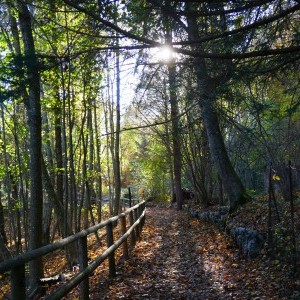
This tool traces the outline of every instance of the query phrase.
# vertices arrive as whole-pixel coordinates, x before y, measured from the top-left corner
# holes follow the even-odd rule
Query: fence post
[[[140,230],[139,225],[135,227],[136,231],[136,236],[139,241],[140,238]],[[134,211],[134,220],[137,221],[139,217],[138,209],[137,207]]]
[[[78,252],[79,264],[79,268],[80,272],[84,270],[88,265],[87,238],[87,236],[84,236],[78,240]],[[89,278],[85,278],[80,284],[80,299],[85,300],[85,299],[89,299]]]
[[[11,299],[16,300],[21,300],[26,299],[26,288],[25,269],[25,265],[23,264],[19,266],[12,269],[11,270]]]
[[[145,222],[145,214],[141,221],[140,226],[140,231],[141,233]],[[141,203],[140,210],[141,208],[140,215],[142,215],[143,211],[144,213],[145,207],[145,203],[143,203],[142,205]]]
[[[143,225],[143,219],[142,218],[139,225],[139,229],[140,235],[142,233]],[[139,208],[139,217],[142,215],[143,211],[143,205],[140,205]]]
[[[128,187],[129,202],[129,209],[132,205],[132,200],[131,189],[132,188]]]
[[[123,216],[121,216],[120,220],[121,226],[121,230],[123,236],[126,232],[126,217],[124,214]],[[129,257],[128,252],[128,246],[127,239],[126,239],[123,244],[123,256],[126,260]]]
[[[107,241],[107,245],[108,249],[112,244],[113,246],[114,241],[113,236],[113,226],[112,222],[109,222],[106,226],[107,236],[106,234]],[[115,261],[114,252],[108,256],[109,266],[109,276],[111,277],[115,277],[116,275],[116,270]]]
[[[131,245],[134,246],[136,242],[136,237],[135,230],[132,230],[131,235],[130,233]],[[132,226],[134,224],[133,211],[131,211],[129,212],[129,216],[130,226]]]

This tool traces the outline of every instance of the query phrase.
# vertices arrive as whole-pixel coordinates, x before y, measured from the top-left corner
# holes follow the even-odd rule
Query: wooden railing
[[[63,285],[58,288],[49,295],[43,299],[60,299],[70,292],[73,288],[80,284],[80,299],[89,299],[89,275],[106,259],[108,259],[109,265],[109,276],[116,276],[115,256],[114,253],[123,244],[123,257],[128,258],[128,237],[130,237],[131,244],[134,245],[141,234],[145,219],[145,202],[141,202],[118,215],[98,224],[59,241],[28,252],[4,261],[0,265],[0,273],[10,271],[11,281],[11,299],[16,300],[22,300],[26,299],[26,289],[25,266],[28,262],[60,249],[64,249],[68,245],[76,241],[78,245],[79,273]],[[107,249],[93,261],[88,265],[87,237],[91,234],[95,233],[100,229],[106,227],[106,233]],[[122,236],[118,240],[114,240],[113,231],[114,224],[120,220]],[[129,227],[127,230],[127,225],[126,216],[129,220]]]

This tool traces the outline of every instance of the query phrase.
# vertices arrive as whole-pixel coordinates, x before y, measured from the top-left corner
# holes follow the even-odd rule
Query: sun
[[[166,63],[168,63],[172,60],[174,59],[174,52],[171,47],[167,46],[164,46],[160,48],[158,54],[159,61]]]

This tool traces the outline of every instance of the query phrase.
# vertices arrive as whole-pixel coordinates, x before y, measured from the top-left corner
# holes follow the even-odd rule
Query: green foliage
[[[92,190],[98,190],[99,176],[103,177],[103,193],[108,195],[108,184],[113,185],[111,148],[113,148],[114,135],[104,136],[100,135],[115,131],[115,52],[103,48],[119,45],[126,47],[132,40],[128,39],[92,16],[94,14],[130,33],[157,41],[164,41],[166,37],[166,23],[171,23],[174,42],[187,41],[187,20],[184,13],[176,19],[171,11],[184,12],[184,6],[178,2],[134,0],[111,1],[107,0],[91,1],[75,1],[85,12],[77,10],[61,1],[45,1],[27,2],[31,12],[35,46],[39,62],[41,81],[41,108],[47,117],[43,122],[43,153],[54,187],[57,182],[55,175],[60,172],[67,176],[65,190],[73,194],[71,174],[74,174],[75,187],[83,200],[85,184],[89,184]],[[217,96],[216,108],[220,119],[220,127],[231,159],[240,177],[250,191],[241,197],[242,202],[263,188],[265,165],[271,158],[281,162],[291,159],[295,165],[299,165],[300,154],[299,73],[299,65],[295,64],[268,75],[263,75],[275,65],[279,65],[283,56],[263,57],[241,60],[205,59],[211,92]],[[15,6],[10,13],[7,7],[4,3],[0,7],[1,16],[0,55],[0,102],[5,102],[4,120],[6,132],[6,145],[3,145],[3,128],[0,122],[0,147],[5,147],[7,158],[0,152],[0,182],[10,173],[19,186],[25,186],[24,194],[28,196],[29,178],[28,129],[26,111],[24,104],[28,83],[24,55],[16,55],[14,35],[7,16],[11,13],[17,20],[18,14]],[[209,14],[196,20],[201,39],[209,39],[198,45],[200,50],[209,53],[245,53],[267,48],[280,49],[287,40],[292,45],[297,41],[289,39],[290,34],[299,32],[299,25],[291,19],[283,20],[246,32],[223,37],[222,32],[237,29],[271,14],[276,5],[262,5],[241,13],[216,16],[208,13],[221,11],[222,3],[196,2],[191,5],[197,7],[197,13]],[[144,196],[154,196],[158,199],[168,199],[170,190],[170,165],[174,159],[170,155],[172,148],[166,134],[172,135],[170,123],[148,129],[134,130],[121,133],[121,162],[123,187],[130,185],[143,190]],[[186,113],[187,108],[199,101],[199,93],[191,67],[200,61],[192,56],[176,54],[176,79],[182,143],[185,160],[189,154],[193,160],[189,166],[185,161],[185,175],[181,182],[187,186],[191,177],[190,165],[194,167],[195,182],[212,194],[217,192],[216,162],[210,160],[209,148],[201,118],[201,109],[195,105]],[[128,68],[134,69],[134,59],[138,61],[135,70],[143,67],[140,86],[141,92],[137,97],[138,111],[142,112],[139,118],[129,111],[127,120],[122,112],[122,127],[130,127],[138,124],[162,122],[170,119],[167,66],[149,64],[150,50],[119,52],[125,67],[121,70],[121,83],[127,84]],[[58,160],[56,149],[57,142],[62,140],[64,167],[55,167]],[[227,2],[225,10],[239,8],[242,3]],[[163,11],[160,6],[170,4],[170,12]],[[100,157],[100,167],[96,164],[98,150]],[[221,34],[217,39],[208,41],[215,34]],[[286,59],[292,61],[293,55],[289,54]],[[99,150],[95,145],[99,140],[101,145]],[[62,136],[56,137],[58,127]],[[24,52],[21,38],[20,49]],[[9,166],[4,168],[6,158]],[[179,42],[176,46],[180,51],[181,46]],[[193,49],[191,45],[182,49]]]
[[[6,174],[6,170],[4,166],[2,165],[0,165],[0,181],[4,181],[3,180]]]
[[[146,196],[156,196],[162,199],[167,199],[169,192],[169,167],[167,159],[166,148],[152,135],[147,135],[148,139],[145,139],[145,135],[142,134],[143,140],[138,143],[139,146],[137,150],[136,157],[134,161],[132,161],[133,166],[132,169],[133,175],[135,182],[138,182],[139,187],[144,189]]]
[[[24,64],[24,56],[18,55],[6,54],[0,62],[0,103],[9,100],[13,100],[17,99],[21,96],[23,92],[23,88],[26,83],[26,80]]]

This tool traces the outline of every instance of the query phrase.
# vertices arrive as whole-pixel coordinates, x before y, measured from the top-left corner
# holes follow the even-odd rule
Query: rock
[[[260,254],[263,247],[266,241],[266,234],[244,227],[230,227],[232,228],[228,228],[231,236],[233,237],[237,244],[237,245],[241,251],[246,257],[251,259],[256,257]]]
[[[228,207],[221,207],[216,211],[210,211],[198,212],[197,218],[198,217],[201,221],[202,220],[214,223],[214,224],[223,229],[225,228],[227,216],[229,209]]]
[[[217,209],[219,210],[211,211],[196,211],[191,208],[188,209],[190,216],[205,221],[210,222],[214,224],[223,230],[225,230],[234,239],[242,254],[251,259],[256,257],[260,254],[263,247],[265,243],[267,238],[266,234],[257,231],[249,228],[235,226],[233,222],[228,221],[228,217],[229,207],[223,206]]]

